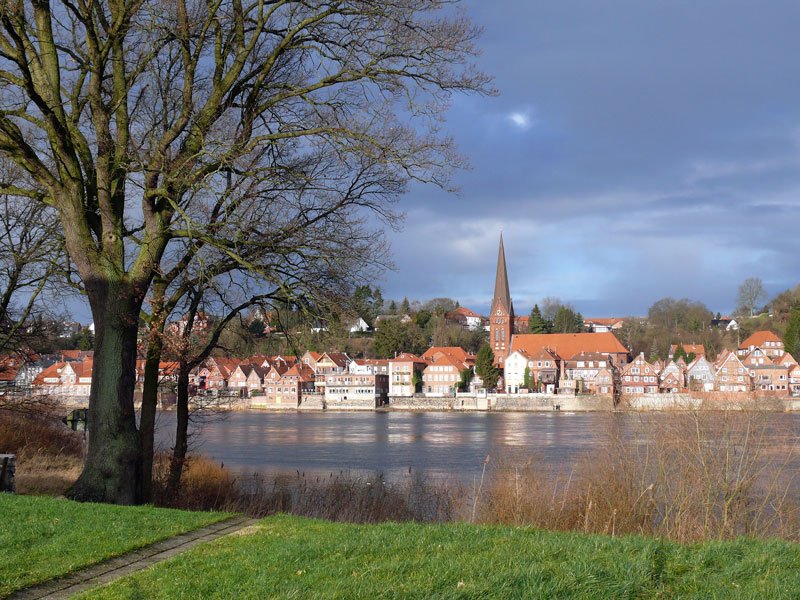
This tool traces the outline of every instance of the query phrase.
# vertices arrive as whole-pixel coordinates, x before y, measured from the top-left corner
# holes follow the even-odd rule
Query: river
[[[315,474],[346,472],[357,474],[381,473],[390,478],[401,478],[410,473],[470,481],[480,473],[487,455],[494,460],[532,455],[552,466],[568,469],[578,457],[596,450],[610,427],[621,427],[623,432],[637,429],[628,426],[646,419],[671,419],[672,413],[567,413],[557,412],[525,413],[503,412],[263,412],[250,411],[230,413],[195,426],[191,446],[191,452],[202,454],[241,474],[292,472]],[[772,413],[768,415],[770,427],[780,428],[781,436],[775,435],[776,451],[795,443],[800,426],[800,414]],[[158,419],[157,442],[163,450],[172,446],[175,413],[163,412]]]

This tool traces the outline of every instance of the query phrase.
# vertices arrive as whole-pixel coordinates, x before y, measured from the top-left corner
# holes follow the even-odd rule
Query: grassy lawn
[[[148,507],[124,507],[96,504],[86,504],[48,497],[0,494],[0,597],[6,596],[15,590],[50,579],[184,532],[196,529],[230,516],[222,513],[198,513]]]
[[[387,524],[367,526],[330,523],[285,516],[266,518],[258,526],[196,548],[173,559],[85,594],[83,598],[546,598],[800,598],[800,545],[777,541],[769,542],[744,541],[686,546],[635,537],[615,538],[502,527],[479,527],[460,524],[442,525]]]

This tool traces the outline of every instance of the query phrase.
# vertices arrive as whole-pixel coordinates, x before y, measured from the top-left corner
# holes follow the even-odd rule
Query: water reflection
[[[333,472],[381,472],[390,477],[400,477],[416,472],[471,481],[475,474],[479,474],[487,454],[495,460],[511,457],[534,456],[550,465],[568,469],[580,454],[593,448],[608,432],[633,438],[642,419],[668,419],[670,414],[550,413],[465,413],[443,412],[420,413],[402,412],[376,413],[306,413],[238,412],[203,425],[193,439],[193,449],[239,472],[300,472],[325,474]],[[158,423],[158,440],[163,449],[171,447],[175,418],[173,413],[160,413]],[[800,414],[774,414],[773,419],[800,425]]]

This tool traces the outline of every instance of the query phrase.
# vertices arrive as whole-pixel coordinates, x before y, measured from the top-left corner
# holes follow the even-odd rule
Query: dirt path
[[[17,591],[9,597],[13,600],[56,599],[69,598],[90,588],[113,581],[126,575],[143,569],[186,551],[195,546],[235,532],[252,525],[258,521],[244,517],[235,517],[230,519],[168,539],[85,568],[68,575]]]

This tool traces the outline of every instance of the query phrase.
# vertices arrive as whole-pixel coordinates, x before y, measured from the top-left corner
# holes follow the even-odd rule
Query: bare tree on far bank
[[[737,313],[744,315],[753,316],[760,304],[766,300],[767,296],[762,280],[756,277],[752,277],[744,280],[738,289],[737,296]]]
[[[462,15],[442,16],[445,0],[366,2],[281,1],[247,4],[234,0],[211,3],[182,0],[167,4],[153,0],[32,3],[10,0],[0,8],[0,151],[31,179],[31,186],[4,187],[3,191],[56,209],[69,255],[85,287],[96,328],[95,353],[90,408],[95,423],[83,472],[70,493],[74,499],[137,503],[137,471],[142,459],[133,401],[139,311],[172,244],[184,242],[212,247],[247,266],[240,252],[241,224],[249,220],[249,231],[279,243],[287,228],[299,233],[320,209],[319,204],[341,193],[343,182],[323,168],[320,154],[350,172],[366,159],[405,181],[412,179],[447,187],[449,170],[462,164],[450,140],[437,134],[438,120],[454,91],[490,93],[489,80],[469,63],[479,31]],[[306,183],[321,191],[295,207],[295,222],[275,229],[272,222],[282,216],[273,203],[288,179],[295,188]],[[246,197],[215,194],[233,174],[254,192]],[[367,213],[385,212],[384,198],[369,194],[358,207]]]

